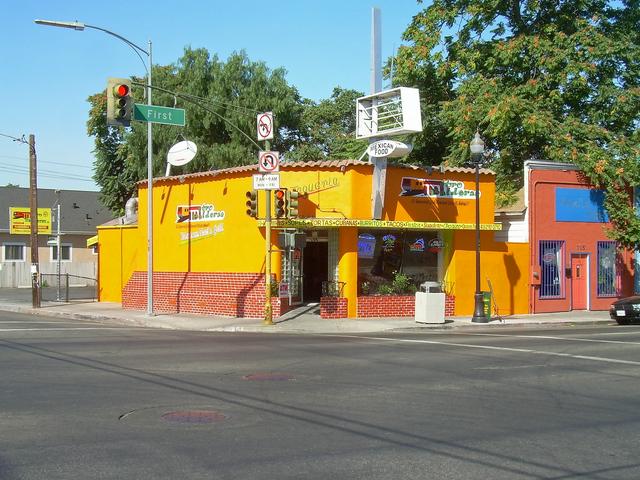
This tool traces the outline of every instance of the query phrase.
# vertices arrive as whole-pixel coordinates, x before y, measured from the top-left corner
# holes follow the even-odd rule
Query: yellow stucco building
[[[273,313],[275,317],[302,302],[321,302],[323,317],[345,317],[414,315],[410,286],[406,294],[382,295],[403,282],[417,286],[425,282],[440,282],[449,298],[447,315],[472,315],[475,285],[475,170],[467,168],[423,168],[389,164],[382,177],[383,208],[380,219],[373,220],[374,168],[367,162],[349,160],[286,163],[280,167],[280,188],[299,193],[297,218],[275,218],[275,204],[271,209],[273,214],[270,261],[274,280]],[[253,175],[257,174],[257,166],[243,166],[221,170],[153,179],[153,237],[154,305],[156,312],[183,312],[254,317],[263,316],[265,300],[265,191],[258,191],[258,219],[247,215],[246,194],[253,189]],[[100,301],[122,302],[125,308],[146,309],[147,247],[147,181],[138,183],[139,208],[137,222],[129,225],[113,224],[98,227]],[[490,170],[480,170],[481,269],[483,290],[489,290],[489,280],[501,314],[526,313],[528,308],[527,285],[528,244],[496,242],[493,235],[502,227],[494,222],[495,176]]]

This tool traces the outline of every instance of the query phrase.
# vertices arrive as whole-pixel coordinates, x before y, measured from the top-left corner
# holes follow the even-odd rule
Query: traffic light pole
[[[148,210],[147,217],[148,215],[147,261],[147,315],[154,316],[153,297],[153,189],[153,155],[152,122],[147,122],[147,161],[148,191]],[[151,96],[152,98],[152,43],[150,39],[148,42],[148,61],[149,65],[147,83],[147,105],[152,105]]]
[[[147,315],[154,315],[153,302],[153,193],[152,189],[153,185],[153,176],[152,123],[148,121],[147,128],[148,139],[147,146],[148,203],[147,248]],[[76,21],[72,22],[35,19],[35,24],[66,28],[81,31],[87,28],[101,31],[107,34],[117,38],[125,43],[133,50],[143,63],[145,69],[147,69],[147,105],[152,105],[151,101],[152,81],[152,43],[150,39],[148,42],[148,51],[137,45],[126,38],[116,33],[101,27]],[[148,68],[142,57],[141,53],[145,54],[148,59]]]
[[[265,297],[264,324],[267,325],[273,325],[271,294],[271,196],[272,198],[271,190],[265,190],[265,201],[266,205],[265,214]],[[265,150],[270,151],[270,143],[267,139],[265,142]]]

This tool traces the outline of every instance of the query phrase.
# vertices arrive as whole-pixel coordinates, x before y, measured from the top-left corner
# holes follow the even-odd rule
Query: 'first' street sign
[[[134,104],[133,113],[134,120],[146,122],[172,125],[185,126],[185,110],[183,109],[165,107],[152,105],[140,104]]]

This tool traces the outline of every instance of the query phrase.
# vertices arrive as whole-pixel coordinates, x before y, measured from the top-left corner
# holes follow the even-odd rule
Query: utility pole
[[[56,190],[57,214],[56,213],[57,227],[57,280],[57,295],[56,300],[61,302],[61,213],[60,194],[60,190]]]
[[[37,185],[37,163],[35,145],[35,136],[30,133],[29,138],[30,179],[30,239],[31,261],[32,291],[32,308],[40,308],[39,270],[38,247],[38,228]]]

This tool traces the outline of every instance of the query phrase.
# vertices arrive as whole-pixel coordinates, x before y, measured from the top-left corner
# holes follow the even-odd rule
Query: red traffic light
[[[275,197],[276,217],[279,218],[284,217],[286,209],[285,206],[286,194],[286,190],[280,189],[275,191]]]
[[[130,87],[128,85],[124,84],[117,84],[114,88],[114,92],[116,96],[121,97],[123,97],[129,95],[130,91]]]

